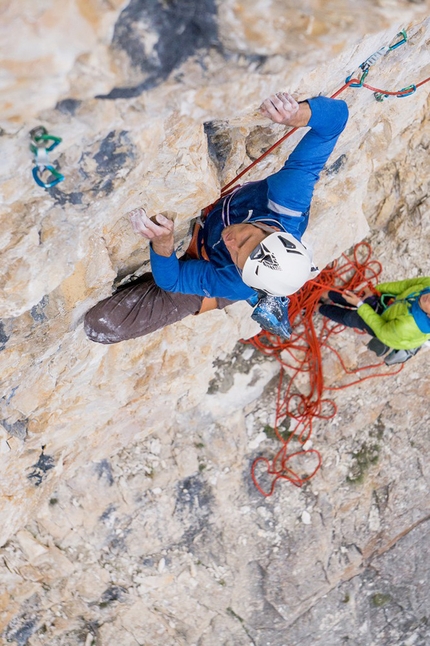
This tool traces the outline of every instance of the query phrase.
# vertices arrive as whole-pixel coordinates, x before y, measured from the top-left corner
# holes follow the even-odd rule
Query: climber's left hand
[[[146,211],[142,207],[134,210],[128,214],[134,231],[151,241],[153,250],[159,255],[168,257],[173,253],[174,245],[174,222],[162,214],[158,214],[150,218],[146,215]]]

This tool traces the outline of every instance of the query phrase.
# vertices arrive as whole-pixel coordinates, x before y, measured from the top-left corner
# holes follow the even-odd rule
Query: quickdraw
[[[359,67],[361,70],[361,75],[359,79],[353,79],[353,73],[345,79],[345,83],[348,83],[350,87],[362,87],[365,79],[369,72],[370,67],[373,65],[383,56],[407,42],[407,34],[405,30],[403,30],[396,35],[394,43],[388,46],[383,46],[365,60]]]
[[[359,67],[361,73],[358,78],[353,78],[353,74],[349,75],[345,80],[345,84],[349,87],[354,88],[364,87],[374,91],[374,96],[377,101],[381,102],[385,99],[391,96],[398,98],[402,98],[410,95],[417,91],[417,87],[423,83],[417,85],[413,84],[396,91],[385,91],[378,88],[374,88],[364,82],[369,72],[370,67],[376,63],[380,58],[407,42],[408,37],[406,31],[402,29],[396,36],[392,45],[382,47],[364,61]]]
[[[30,149],[34,156],[34,166],[32,170],[32,174],[35,181],[41,187],[46,189],[51,188],[65,179],[64,177],[49,160],[49,154],[63,140],[59,137],[50,135],[44,126],[37,126],[30,131],[29,135],[31,140]],[[49,173],[44,180],[43,176],[45,173]]]
[[[330,98],[336,98],[350,87],[355,88],[363,87],[373,92],[376,100],[381,101],[390,96],[394,96],[400,98],[412,95],[417,89],[430,81],[430,76],[416,84],[412,84],[400,90],[394,91],[390,91],[371,86],[365,83],[364,80],[368,73],[370,65],[374,63],[385,53],[387,53],[407,42],[407,35],[405,29],[397,34],[394,44],[380,48],[376,53],[372,55],[361,64],[362,76],[354,79],[352,74],[346,78],[344,85],[330,95]],[[221,197],[225,197],[231,191],[234,184],[267,156],[271,153],[298,130],[298,128],[293,128],[284,135],[256,159],[239,173],[234,178],[221,188]],[[206,215],[213,207],[216,202],[203,209]]]

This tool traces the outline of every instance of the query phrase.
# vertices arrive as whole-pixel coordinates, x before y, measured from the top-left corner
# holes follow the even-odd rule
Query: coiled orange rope
[[[348,371],[338,352],[330,346],[330,337],[345,328],[323,319],[316,329],[314,322],[314,314],[322,294],[329,289],[340,292],[349,289],[359,292],[367,286],[372,288],[373,283],[382,270],[381,263],[371,258],[370,244],[363,242],[355,246],[352,260],[343,254],[340,259],[322,271],[316,280],[307,282],[302,289],[291,297],[289,314],[293,332],[289,340],[285,341],[265,331],[243,343],[249,343],[266,355],[275,357],[280,365],[274,430],[281,446],[272,461],[261,455],[252,463],[251,476],[256,487],[263,496],[271,496],[278,480],[286,480],[299,487],[314,476],[321,466],[322,460],[319,451],[309,446],[314,419],[329,420],[335,416],[337,409],[335,402],[325,397],[326,392],[344,389],[371,378],[392,376],[402,370],[403,364],[395,369],[387,369],[384,363],[371,364]],[[353,375],[358,378],[338,386],[326,386],[324,380],[322,351],[331,351],[336,356],[346,376]],[[294,428],[286,439],[280,427],[287,418],[294,421]],[[297,387],[297,378],[304,373],[308,376],[307,394]],[[293,439],[298,441],[300,449],[291,451],[290,444]]]

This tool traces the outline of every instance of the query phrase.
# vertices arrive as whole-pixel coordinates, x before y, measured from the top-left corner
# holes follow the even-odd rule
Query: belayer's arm
[[[376,286],[376,289],[382,294],[388,294],[397,295],[401,294],[410,288],[416,288],[416,291],[420,291],[425,288],[430,286],[430,277],[416,277],[418,278],[406,279],[401,281],[382,283]]]

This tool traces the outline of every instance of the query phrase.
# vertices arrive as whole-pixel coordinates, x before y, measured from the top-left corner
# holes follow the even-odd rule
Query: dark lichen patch
[[[104,522],[111,521],[112,516],[116,510],[116,506],[114,504],[110,504],[106,509],[101,515],[99,519],[100,521]]]
[[[55,464],[54,458],[51,456],[46,454],[42,451],[36,464],[32,465],[32,469],[27,478],[36,486],[40,486],[48,471],[54,468]]]
[[[185,512],[201,510],[205,514],[209,512],[213,501],[213,497],[207,483],[198,475],[187,477],[177,485],[177,495],[175,509],[175,513],[180,514]]]
[[[142,565],[149,568],[154,567],[155,563],[155,561],[153,557],[151,556],[147,556],[149,557],[143,557],[142,560]]]
[[[24,646],[28,643],[28,639],[33,635],[37,628],[38,616],[30,616],[29,617],[23,616],[20,620],[19,625],[16,629],[14,625],[12,628],[6,631],[6,637],[8,642],[15,642],[19,646]]]
[[[363,482],[365,476],[371,466],[377,463],[379,459],[380,447],[378,444],[367,444],[365,441],[358,450],[352,453],[353,463],[350,469],[349,475],[347,477],[347,482],[355,484],[359,484]]]
[[[100,626],[99,621],[87,621],[83,620],[83,624],[79,630],[68,633],[67,638],[68,639],[67,644],[88,644],[88,635],[92,635],[94,639],[90,642],[90,646],[95,646],[98,642],[98,630]]]
[[[210,486],[204,479],[202,473],[198,473],[179,482],[176,488],[175,515],[181,522],[184,532],[180,543],[193,553],[196,548],[194,544],[196,536],[208,531],[208,525],[212,510],[214,499]]]
[[[18,420],[12,423],[6,420],[0,420],[2,425],[9,434],[19,439],[24,441],[27,435],[28,419]]]
[[[212,161],[218,170],[221,171],[224,169],[226,162],[231,153],[233,144],[232,143],[226,122],[206,122],[204,125],[204,131],[207,138],[209,156]]]
[[[96,164],[96,169],[94,175],[96,179],[91,188],[92,195],[108,195],[112,193],[115,187],[114,181],[118,174],[129,167],[131,162],[135,159],[135,148],[130,139],[127,131],[123,130],[121,131],[112,131],[101,141],[98,151],[91,157]]]
[[[134,158],[134,148],[131,143],[127,131],[123,130],[119,132],[115,131],[109,132],[107,136],[101,141],[98,152],[92,157],[96,163],[96,173],[101,177],[110,177],[114,176],[123,168],[126,163],[128,158]]]
[[[174,69],[178,68],[183,62],[201,50],[206,50],[212,46],[218,46],[217,9],[215,0],[131,0],[121,13],[115,26],[112,45],[114,50],[125,52],[132,68],[130,75],[134,81],[137,75],[141,77],[142,81],[129,87],[115,88],[108,94],[96,97],[106,99],[129,98],[140,95],[143,91],[156,87],[166,79]]]
[[[19,388],[19,385],[16,386],[11,388],[11,389],[7,396],[4,396],[3,398],[6,403],[9,404],[11,400],[12,400]]]
[[[382,439],[385,429],[385,425],[382,420],[381,415],[379,415],[376,421],[370,431],[370,436],[374,438],[375,436],[378,441]]]
[[[338,173],[342,168],[345,165],[347,157],[345,154],[342,154],[329,166],[325,169],[325,174],[328,175],[334,175]]]
[[[63,206],[67,204],[79,205],[83,203],[83,193],[78,191],[74,191],[67,193],[56,186],[46,190],[55,201],[58,205]]]
[[[371,598],[371,602],[374,607],[381,607],[385,606],[390,602],[392,598],[389,594],[381,593],[375,593]]]
[[[109,486],[112,486],[114,482],[113,472],[110,464],[107,459],[103,459],[98,463],[95,466],[98,477],[100,479],[105,478]]]
[[[40,619],[39,609],[40,601],[39,597],[35,594],[23,603],[21,613],[11,620],[3,633],[8,643],[12,642],[17,646],[26,646],[30,638],[37,630]]]
[[[82,102],[79,100],[70,98],[59,101],[56,105],[55,108],[61,112],[61,113],[66,114],[73,116],[75,115],[76,111]]]
[[[388,485],[377,488],[373,492],[373,496],[376,504],[381,515],[385,511],[388,505],[389,497],[389,486]]]
[[[118,131],[112,130],[98,142],[91,144],[91,148],[83,151],[80,157],[77,168],[73,168],[74,175],[71,179],[75,185],[79,185],[80,191],[67,191],[67,165],[66,161],[61,160],[61,165],[66,176],[66,181],[48,190],[48,192],[58,205],[63,206],[67,204],[86,207],[97,196],[105,196],[111,194],[115,188],[115,182],[120,174],[122,179],[134,163],[136,156],[135,146],[130,139],[128,131],[124,130]]]
[[[121,586],[113,585],[105,590],[102,595],[99,604],[98,604],[100,608],[104,608],[116,601],[123,602],[124,596],[127,592],[126,588]]]
[[[31,308],[30,313],[31,316],[35,322],[40,323],[46,321],[48,317],[45,312],[45,309],[49,303],[49,298],[46,294],[36,305]]]
[[[7,343],[10,337],[8,334],[6,334],[4,323],[0,320],[0,351],[5,349]]]

